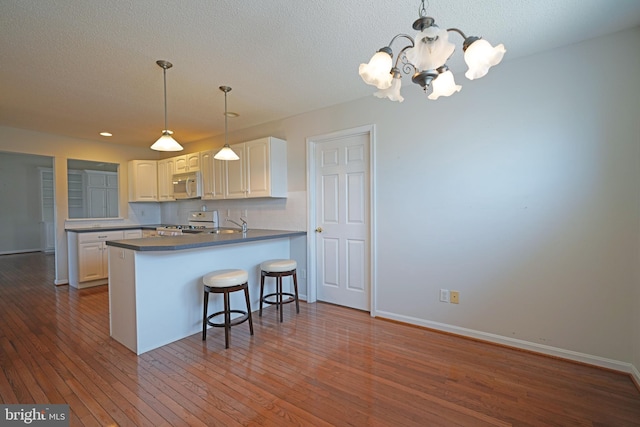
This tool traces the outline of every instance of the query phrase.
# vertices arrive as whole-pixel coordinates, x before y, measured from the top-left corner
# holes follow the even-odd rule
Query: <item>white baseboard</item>
[[[637,384],[640,384],[640,373],[634,365],[628,363],[592,355],[586,354],[564,349],[517,339],[445,324],[436,322],[429,321],[382,311],[376,311],[375,316],[445,332],[489,342],[525,350],[605,368],[629,374],[635,378]]]
[[[1,251],[0,254],[1,255],[5,255],[18,254],[36,252],[41,252],[42,249],[40,248],[36,248],[32,249],[16,250],[5,251]]]

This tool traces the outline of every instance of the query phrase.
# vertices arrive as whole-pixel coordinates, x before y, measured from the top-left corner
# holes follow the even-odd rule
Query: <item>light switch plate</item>
[[[448,290],[444,289],[440,289],[440,301],[443,302],[448,303],[450,299],[450,295]]]

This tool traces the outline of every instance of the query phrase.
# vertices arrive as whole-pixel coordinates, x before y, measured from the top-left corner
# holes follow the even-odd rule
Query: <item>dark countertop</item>
[[[176,236],[164,236],[134,239],[107,241],[106,245],[139,251],[170,251],[199,248],[210,247],[229,244],[246,243],[255,241],[302,236],[308,234],[304,231],[267,230],[257,229],[251,229],[244,233],[212,234],[203,233],[197,234],[187,234]]]
[[[112,231],[126,230],[137,229],[149,229],[154,230],[158,227],[167,226],[167,224],[148,224],[142,225],[129,224],[125,225],[110,225],[108,226],[72,228],[65,228],[65,231],[82,233],[89,232]]]

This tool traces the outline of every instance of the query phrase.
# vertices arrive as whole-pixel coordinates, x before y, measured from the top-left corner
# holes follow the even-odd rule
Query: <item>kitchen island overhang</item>
[[[249,288],[253,312],[258,309],[260,262],[274,258],[293,258],[301,265],[306,265],[306,231],[250,230],[246,233],[204,234],[109,241],[109,312],[111,337],[138,354],[151,350],[202,331],[203,295],[202,276],[214,270],[230,268],[245,269],[249,274]],[[222,299],[211,298],[208,306],[211,312],[221,310]],[[231,305],[243,305],[245,301],[241,297],[232,295]]]

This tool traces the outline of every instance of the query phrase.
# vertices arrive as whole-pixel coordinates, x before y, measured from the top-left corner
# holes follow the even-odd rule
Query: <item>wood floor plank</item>
[[[129,425],[134,426],[213,426],[217,425],[312,426],[507,426],[640,426],[640,393],[628,375],[370,317],[367,313],[327,304],[301,304],[299,315],[289,306],[284,307],[284,323],[280,323],[274,306],[266,307],[262,317],[254,316],[255,336],[250,335],[246,323],[231,329],[231,348],[225,351],[223,329],[211,328],[204,343],[198,334],[138,356],[109,337],[108,286],[79,290],[66,286],[54,287],[54,257],[38,253],[0,256],[0,403],[68,403],[71,426]]]

